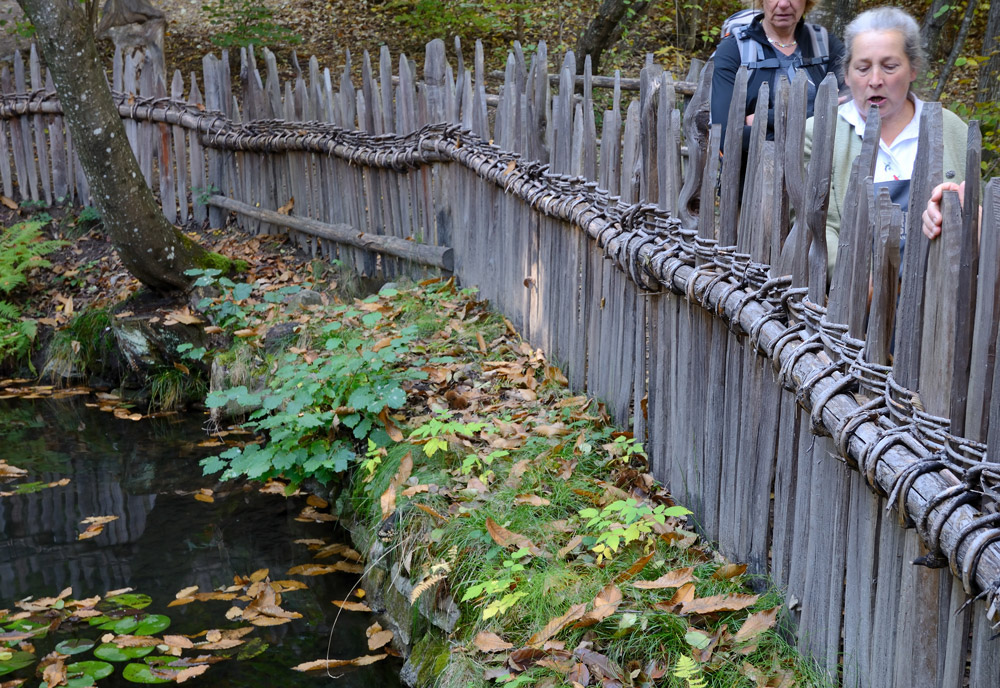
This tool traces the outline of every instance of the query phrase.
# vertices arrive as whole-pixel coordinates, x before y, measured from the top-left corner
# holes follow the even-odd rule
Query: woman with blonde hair
[[[783,74],[791,80],[797,70],[804,70],[809,79],[808,116],[811,116],[816,88],[828,73],[838,74],[844,50],[843,44],[823,27],[803,21],[803,16],[818,4],[818,0],[763,0],[748,25],[740,25],[721,41],[713,57],[714,65],[711,98],[711,121],[722,125],[724,135],[737,72],[741,65],[748,67],[749,75],[744,113],[745,121],[743,147],[745,153],[749,140],[749,129],[757,104],[759,90],[764,81],[770,84],[767,137],[773,138],[774,101],[778,77]]]

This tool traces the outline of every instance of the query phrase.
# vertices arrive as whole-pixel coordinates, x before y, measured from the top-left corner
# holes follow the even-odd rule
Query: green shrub
[[[302,42],[302,38],[292,30],[275,22],[273,10],[268,7],[260,0],[215,0],[202,6],[202,10],[207,16],[209,24],[220,29],[212,35],[211,39],[214,44],[222,48],[228,48],[265,45],[271,46],[282,45],[295,45]]]
[[[35,268],[51,266],[44,256],[62,246],[66,242],[42,239],[41,230],[45,223],[37,220],[19,223],[4,229],[0,235],[0,297],[5,297],[27,283],[28,273]],[[21,359],[29,353],[37,331],[37,323],[22,318],[21,308],[9,301],[0,298],[0,360]]]

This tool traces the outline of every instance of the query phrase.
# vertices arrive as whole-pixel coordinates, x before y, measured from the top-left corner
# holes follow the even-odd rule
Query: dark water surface
[[[0,483],[0,491],[9,491],[18,483],[70,479],[68,485],[44,489],[36,493],[0,497],[0,609],[12,609],[16,599],[54,596],[70,585],[77,600],[128,586],[154,599],[147,612],[166,614],[173,620],[167,634],[189,634],[244,625],[224,618],[232,602],[214,601],[167,607],[179,590],[196,584],[202,593],[233,584],[234,575],[245,576],[266,567],[272,580],[297,579],[310,587],[284,593],[281,606],[304,617],[279,626],[257,628],[246,638],[260,638],[269,644],[267,651],[252,660],[220,662],[184,685],[230,687],[277,686],[398,686],[399,661],[391,659],[348,671],[335,680],[320,673],[306,674],[289,670],[298,663],[324,658],[337,610],[330,600],[346,598],[358,577],[342,573],[308,577],[285,575],[292,566],[313,562],[312,552],[294,540],[304,538],[344,539],[342,532],[328,523],[302,523],[294,520],[305,505],[305,497],[285,498],[240,488],[208,505],[192,497],[199,488],[216,488],[214,478],[202,476],[198,460],[221,449],[196,446],[208,438],[202,427],[204,417],[196,414],[138,421],[123,420],[85,405],[85,397],[71,400],[0,400],[0,458],[30,473],[13,483]],[[376,619],[369,613],[342,612],[333,631],[329,658],[348,659],[369,653],[364,630]],[[78,541],[85,517],[118,515],[93,539]],[[98,682],[98,686],[136,686],[119,678],[121,665],[113,676]],[[79,636],[98,638],[102,631],[84,627]],[[88,652],[66,661],[94,659]],[[38,685],[33,677],[24,686]]]

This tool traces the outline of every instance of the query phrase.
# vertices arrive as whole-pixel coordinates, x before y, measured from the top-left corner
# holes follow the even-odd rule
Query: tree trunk
[[[167,221],[145,180],[127,140],[123,125],[99,62],[91,25],[87,23],[83,6],[76,0],[17,0],[35,27],[41,53],[51,73],[80,162],[89,183],[93,200],[119,256],[127,270],[147,287],[158,292],[187,288],[193,280],[183,272],[204,264],[205,250],[185,236]]]
[[[858,14],[858,0],[834,0],[830,2],[821,3],[807,16],[807,21],[823,25],[834,35],[842,37],[847,24]]]
[[[983,48],[983,54],[988,57],[988,61],[980,67],[978,89],[976,101],[980,103],[1000,101],[1000,1],[993,0],[990,6]]]
[[[582,72],[586,54],[591,55],[593,73],[598,72],[602,54],[618,40],[624,25],[642,15],[649,8],[650,0],[603,0],[596,14],[578,39],[576,50],[578,72]]]
[[[938,54],[942,31],[955,7],[951,5],[947,11],[941,11],[944,7],[950,5],[950,0],[933,0],[926,12],[921,25],[921,35],[927,50],[928,58],[932,62],[939,58]]]

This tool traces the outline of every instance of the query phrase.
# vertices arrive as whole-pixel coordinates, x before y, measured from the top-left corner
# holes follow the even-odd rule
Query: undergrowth
[[[27,361],[37,333],[37,321],[22,317],[22,309],[16,302],[9,300],[14,292],[27,283],[29,273],[34,269],[51,265],[44,256],[58,249],[65,242],[42,239],[42,230],[46,223],[42,219],[18,223],[0,230],[0,361],[12,359],[16,361]]]
[[[509,323],[449,281],[427,283],[297,315],[298,343],[266,364],[266,385],[256,392],[245,385],[211,392],[208,405],[220,407],[232,402],[255,407],[246,425],[257,437],[206,461],[205,470],[231,477],[283,479],[290,491],[302,480],[341,481],[341,511],[352,511],[381,542],[368,542],[370,552],[384,551],[413,582],[412,603],[431,607],[441,597],[453,597],[461,610],[448,661],[463,666],[462,685],[570,683],[598,674],[632,686],[756,686],[827,685],[823,675],[794,652],[776,631],[781,602],[778,592],[752,593],[745,567],[728,563],[688,528],[684,510],[650,476],[643,448],[629,433],[615,429],[599,402],[567,392],[565,377],[536,350],[518,339]],[[256,328],[252,311],[243,306],[245,329]]]

